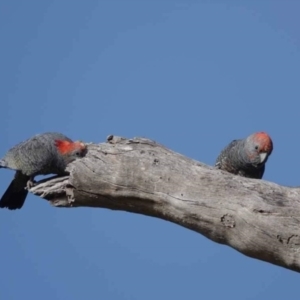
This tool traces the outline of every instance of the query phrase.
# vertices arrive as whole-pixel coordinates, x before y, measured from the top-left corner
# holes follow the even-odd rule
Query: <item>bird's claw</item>
[[[29,179],[27,182],[27,188],[28,190],[32,188],[35,184],[36,183],[33,179]]]

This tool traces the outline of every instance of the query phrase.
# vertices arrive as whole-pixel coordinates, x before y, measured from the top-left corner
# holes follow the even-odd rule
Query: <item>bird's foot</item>
[[[34,178],[30,178],[27,182],[27,188],[28,190],[32,188],[35,184],[36,182],[32,179]]]

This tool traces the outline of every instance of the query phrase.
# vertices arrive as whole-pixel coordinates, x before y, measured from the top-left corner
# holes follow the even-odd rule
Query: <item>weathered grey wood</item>
[[[115,210],[120,210],[152,216],[173,222],[202,234],[215,242],[228,245],[246,255],[255,258],[299,272],[300,268],[300,189],[282,186],[261,180],[247,179],[214,169],[201,163],[174,152],[150,140],[138,138],[128,140],[122,138],[110,136],[105,144],[89,144],[87,157],[76,161],[69,166],[70,176],[44,180],[29,191],[50,201],[53,205],[63,207],[79,207],[83,206],[107,208]]]

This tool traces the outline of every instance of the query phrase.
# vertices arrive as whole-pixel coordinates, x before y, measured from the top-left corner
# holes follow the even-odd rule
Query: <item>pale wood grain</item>
[[[95,207],[132,212],[151,216],[170,221],[195,231],[218,243],[227,245],[248,256],[300,272],[300,189],[282,186],[261,180],[242,178],[213,168],[174,152],[150,140],[138,138],[132,139],[126,139],[111,136],[105,144],[88,144],[88,152],[85,158],[77,160],[69,166],[70,176],[48,179],[40,182],[30,190],[34,194],[49,200],[53,205],[60,207]]]

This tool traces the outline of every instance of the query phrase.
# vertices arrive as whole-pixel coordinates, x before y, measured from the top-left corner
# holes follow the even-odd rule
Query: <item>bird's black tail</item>
[[[27,176],[22,174],[21,172],[17,171],[14,178],[0,200],[0,208],[7,208],[11,210],[20,209],[23,205],[27,196],[28,192],[26,188],[27,183],[30,178]]]

